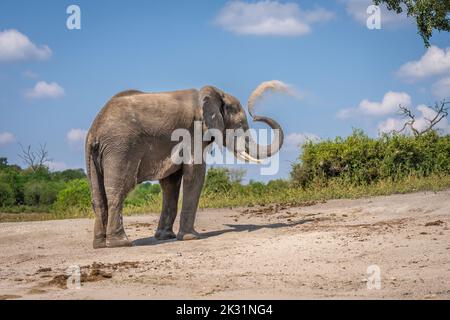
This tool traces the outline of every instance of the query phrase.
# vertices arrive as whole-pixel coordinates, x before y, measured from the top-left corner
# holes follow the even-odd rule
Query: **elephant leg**
[[[177,214],[178,202],[182,177],[182,172],[181,170],[159,181],[162,189],[163,197],[162,210],[157,230],[155,234],[155,238],[159,240],[165,240],[175,238],[177,237],[173,231],[173,225]]]
[[[123,202],[125,198],[127,193],[123,190],[117,190],[119,191],[109,194],[108,195],[108,219],[106,237],[106,247],[120,247],[131,246],[131,242],[128,238],[125,232],[123,224],[123,219],[122,212]]]
[[[93,247],[94,249],[106,247],[106,229],[108,216],[107,201],[103,183],[103,177],[98,173],[92,160],[91,159],[88,166],[89,170],[88,175],[89,173],[90,178],[92,199],[92,206],[95,214],[94,231]]]
[[[204,164],[186,165],[183,168],[183,197],[182,208],[180,216],[180,229],[176,239],[180,240],[191,240],[200,238],[200,235],[195,231],[194,226],[198,204],[204,181],[206,169],[206,165]]]
[[[106,231],[108,216],[108,211],[106,199],[99,191],[93,188],[93,207],[95,215],[94,226],[94,236],[93,245],[94,249],[101,248],[106,248]]]
[[[137,183],[136,176],[139,163],[134,163],[128,160],[120,160],[116,159],[113,161],[114,165],[105,170],[105,187],[108,204],[108,218],[106,232],[106,247],[123,247],[132,245],[126,234],[124,229],[122,211],[123,203],[127,195]]]

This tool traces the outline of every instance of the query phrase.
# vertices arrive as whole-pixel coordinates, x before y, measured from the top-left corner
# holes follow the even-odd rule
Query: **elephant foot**
[[[126,235],[122,235],[124,236],[107,236],[106,241],[106,247],[110,248],[117,247],[130,247],[132,246],[132,242],[130,241]]]
[[[182,232],[180,231],[177,236],[177,240],[181,240],[183,241],[190,240],[194,240],[201,239],[202,237],[199,233],[195,231],[187,232]]]
[[[96,249],[106,248],[107,247],[106,242],[106,236],[102,237],[98,237],[100,238],[95,237],[93,241],[93,248]]]
[[[158,240],[167,240],[176,238],[176,237],[175,233],[171,230],[157,230],[154,237]]]

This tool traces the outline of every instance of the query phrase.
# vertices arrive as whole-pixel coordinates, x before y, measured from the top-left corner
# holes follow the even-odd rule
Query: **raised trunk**
[[[267,158],[271,156],[279,151],[284,141],[284,134],[282,129],[280,125],[274,120],[270,118],[262,116],[254,116],[252,121],[259,122],[263,122],[269,125],[274,132],[274,137],[273,142],[269,145],[262,145],[256,144],[253,139],[249,138],[248,144],[246,144],[246,151],[249,155],[258,159],[263,159]]]

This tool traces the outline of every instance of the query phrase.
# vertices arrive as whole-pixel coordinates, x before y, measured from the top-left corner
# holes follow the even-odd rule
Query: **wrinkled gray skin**
[[[185,128],[193,134],[195,119],[203,122],[203,130],[210,128],[218,129],[224,132],[223,146],[226,140],[225,129],[249,128],[245,113],[238,100],[216,88],[208,86],[198,90],[188,90],[160,93],[145,93],[133,90],[122,92],[113,97],[98,114],[88,133],[86,141],[86,153],[87,171],[90,182],[95,218],[93,248],[132,246],[123,228],[122,208],[125,197],[139,183],[152,180],[159,180],[163,195],[162,211],[155,237],[161,240],[175,238],[182,240],[196,239],[200,237],[194,228],[194,224],[198,203],[204,180],[206,168],[205,164],[174,164],[171,159],[172,148],[179,142],[171,140],[171,133],[178,128]],[[280,129],[279,141],[267,147],[268,153],[264,156],[257,153],[256,158],[268,157],[279,150],[283,141],[283,134],[279,125],[271,119],[263,117],[255,117],[254,121],[263,121],[274,129]],[[183,183],[183,197],[179,232],[176,236],[173,231],[173,225],[176,217],[178,201],[181,183]],[[203,142],[204,147],[213,142]]]

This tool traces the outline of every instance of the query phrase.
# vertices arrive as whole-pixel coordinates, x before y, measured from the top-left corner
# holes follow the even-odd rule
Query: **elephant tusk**
[[[237,154],[239,158],[245,161],[247,161],[257,163],[259,164],[263,162],[262,161],[253,157],[244,151],[242,151]]]

